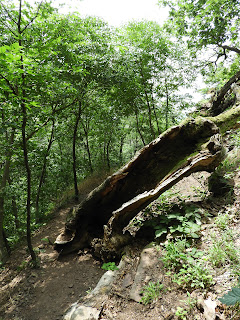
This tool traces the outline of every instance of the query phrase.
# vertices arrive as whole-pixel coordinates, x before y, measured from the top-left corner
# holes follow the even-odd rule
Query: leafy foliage
[[[118,270],[118,268],[115,263],[116,262],[107,262],[109,263],[104,263],[101,268],[104,270],[108,270],[106,271],[112,270],[110,271]]]
[[[147,225],[153,226],[155,230],[155,237],[158,238],[169,233],[175,236],[179,236],[183,235],[187,237],[194,238],[199,238],[199,232],[201,228],[201,218],[200,209],[196,207],[192,206],[184,206],[181,208],[177,206],[176,207],[168,208],[163,209],[162,203],[159,206],[157,201],[154,206],[155,215],[158,211],[162,213],[156,216],[158,217],[145,223]],[[150,207],[150,212],[153,209]]]
[[[151,280],[143,289],[141,292],[141,293],[143,296],[140,302],[144,304],[145,305],[149,304],[157,300],[162,293],[163,291],[163,283],[162,285],[159,281],[155,282],[151,282]]]
[[[179,87],[188,86],[188,81],[194,76],[183,44],[175,44],[164,30],[156,23],[147,21],[131,23],[118,30],[111,28],[102,20],[94,17],[82,18],[76,13],[61,16],[48,0],[33,5],[22,3],[21,19],[19,19],[19,6],[3,0],[0,5],[1,34],[0,47],[0,135],[2,143],[0,145],[0,168],[2,207],[0,211],[0,234],[3,228],[12,247],[26,232],[27,219],[26,214],[26,203],[28,203],[28,211],[31,215],[28,225],[33,230],[48,219],[57,202],[64,192],[69,192],[73,185],[78,189],[78,184],[91,174],[97,172],[104,173],[120,166],[132,157],[137,150],[171,125],[177,123],[185,114],[181,112],[190,106],[189,97],[179,92]],[[24,119],[25,152],[22,146],[22,127]],[[27,154],[28,177],[25,172],[24,158]]]
[[[200,251],[195,248],[191,248],[189,242],[185,239],[179,239],[176,241],[170,241],[166,244],[163,252],[163,256],[161,260],[163,261],[165,267],[172,270],[172,280],[182,287],[193,288],[205,288],[210,286],[213,282],[212,276],[209,271],[205,266],[205,262],[202,258],[205,252]]]

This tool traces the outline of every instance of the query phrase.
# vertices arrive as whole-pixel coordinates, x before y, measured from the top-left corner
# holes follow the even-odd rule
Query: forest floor
[[[58,211],[50,222],[33,235],[33,248],[38,248],[41,268],[33,269],[28,265],[29,259],[25,245],[21,245],[13,251],[9,260],[0,273],[0,320],[60,320],[71,305],[82,298],[94,288],[105,271],[101,269],[101,263],[93,258],[88,250],[58,258],[58,253],[54,251],[52,243],[63,228],[69,207]],[[213,282],[208,288],[188,288],[173,282],[170,274],[160,261],[162,253],[161,243],[157,246],[156,255],[159,262],[152,267],[144,281],[145,285],[159,281],[163,286],[162,292],[158,297],[151,300],[146,304],[133,301],[130,297],[130,291],[135,277],[142,251],[148,242],[137,239],[128,249],[125,266],[119,270],[108,298],[103,307],[100,319],[105,320],[117,320],[196,319],[232,319],[236,320],[240,318],[238,310],[225,307],[217,299],[236,285],[236,277],[232,273],[230,263],[223,263],[212,268]],[[207,191],[206,183],[207,175],[194,174],[178,183],[175,188],[175,196],[171,201],[176,201],[179,194],[189,202],[194,203],[210,214],[201,227],[201,238],[195,241],[199,250],[203,251],[208,249],[212,244],[213,236],[221,238],[226,230],[215,223],[217,217],[227,215],[231,218],[226,221],[225,228],[234,232],[234,246],[240,250],[240,192],[239,188],[240,182],[240,171],[238,167],[232,170],[232,178],[234,182],[234,197],[224,197],[212,198]],[[214,315],[207,317],[203,302],[209,301],[214,307]],[[210,263],[206,259],[206,264]]]
[[[58,254],[53,248],[52,242],[54,242],[64,225],[68,209],[62,209],[56,215],[46,226],[41,228],[33,237],[33,247],[39,249],[40,268],[36,269],[32,269],[26,264],[29,260],[29,256],[26,251],[26,246],[15,249],[0,275],[0,319],[9,320],[54,320],[61,319],[67,308],[82,296],[85,296],[87,291],[92,289],[97,283],[104,272],[101,268],[100,262],[93,259],[91,255],[87,252],[82,256],[75,254],[70,254],[58,259]]]

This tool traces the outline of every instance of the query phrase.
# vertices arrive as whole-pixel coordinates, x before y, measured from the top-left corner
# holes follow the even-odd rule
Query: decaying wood
[[[181,124],[168,130],[138,152],[134,158],[120,170],[109,177],[98,187],[92,191],[84,201],[72,209],[72,216],[66,224],[65,230],[56,240],[56,249],[64,253],[91,245],[99,252],[103,255],[108,251],[111,243],[111,254],[116,251],[128,240],[128,236],[122,236],[122,230],[133,216],[162,193],[184,177],[193,172],[202,170],[211,171],[219,164],[222,159],[222,148],[220,136],[218,135],[219,129],[210,119],[200,118],[194,119],[189,119]],[[95,239],[102,239],[100,242]]]
[[[222,161],[224,154],[220,135],[235,125],[240,118],[240,105],[236,105],[231,109],[226,111],[215,117],[188,119],[179,125],[171,128],[140,150],[133,159],[122,168],[104,181],[100,186],[95,189],[78,205],[72,208],[63,233],[58,236],[55,242],[56,248],[60,253],[65,253],[91,246],[100,257],[110,259],[117,255],[123,246],[128,242],[130,237],[128,233],[123,234],[123,230],[133,217],[161,194],[183,178],[197,171],[213,171]]]
[[[224,157],[224,152],[222,145],[221,135],[217,134],[211,137],[209,141],[199,153],[192,157],[188,158],[186,162],[179,168],[163,179],[156,188],[137,196],[126,203],[123,204],[122,207],[114,211],[107,225],[104,229],[104,240],[102,244],[101,252],[106,251],[106,252],[115,251],[117,242],[115,238],[119,239],[119,235],[122,231],[135,216],[139,211],[143,209],[153,201],[159,197],[160,195],[182,179],[194,172],[201,171],[212,171],[216,167],[217,167]]]

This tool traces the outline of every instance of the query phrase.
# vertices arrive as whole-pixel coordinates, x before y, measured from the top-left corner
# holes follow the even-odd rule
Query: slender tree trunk
[[[12,196],[12,210],[14,217],[15,226],[16,230],[19,230],[20,226],[20,223],[18,213],[17,205],[15,196]]]
[[[165,82],[166,96],[166,102],[165,117],[165,129],[167,130],[169,126],[169,95],[167,83],[167,81],[165,78]]]
[[[21,81],[21,85],[20,89],[22,90],[21,102],[22,120],[22,141],[24,157],[24,163],[26,171],[27,179],[27,203],[26,207],[27,213],[27,240],[28,248],[33,262],[36,266],[36,255],[33,249],[31,239],[31,170],[29,165],[27,145],[26,129],[27,119],[27,114],[25,100],[26,96],[25,87],[25,76],[24,71],[23,54],[22,54],[20,59],[21,63],[20,67],[22,71]],[[19,41],[19,46],[22,47],[22,41],[20,36],[22,35],[21,24],[22,4],[22,0],[20,0],[19,5],[18,27]]]
[[[110,138],[107,144],[106,152],[107,150],[106,154],[107,164],[108,170],[110,170],[110,155],[109,157],[110,153],[110,149],[109,151],[110,148],[111,138]]]
[[[81,101],[79,101],[79,105],[78,112],[76,118],[75,127],[74,125],[73,142],[72,150],[73,158],[73,171],[74,183],[75,197],[75,201],[78,202],[79,200],[79,194],[77,178],[76,160],[76,144],[78,127],[81,115],[82,110]]]
[[[121,166],[123,163],[123,148],[125,136],[122,136],[120,140],[120,145],[119,156],[119,160]]]
[[[5,194],[5,190],[9,177],[10,168],[12,152],[12,146],[14,141],[15,129],[13,129],[10,137],[9,144],[9,151],[6,156],[6,159],[5,164],[3,170],[3,175],[1,180],[0,191],[0,262],[5,263],[8,257],[8,251],[6,243],[6,238],[4,235],[3,223],[4,221],[4,210]]]
[[[148,110],[148,117],[150,130],[152,135],[152,139],[156,138],[155,137],[155,132],[152,121],[152,115],[150,102],[148,96],[148,94],[146,88],[146,84],[143,73],[142,68],[141,68],[142,84],[143,82],[144,92],[145,96]]]
[[[26,171],[27,179],[27,204],[26,208],[27,212],[27,242],[29,251],[33,262],[36,264],[36,255],[34,251],[32,246],[31,235],[31,170],[29,165],[28,154],[27,146],[26,133],[26,126],[27,120],[26,107],[23,101],[21,104],[23,118],[22,123],[22,139],[24,158],[24,162]]]
[[[6,249],[8,253],[9,256],[11,252],[11,249],[8,242],[7,237],[3,228],[3,237]]]
[[[52,126],[51,134],[50,138],[48,142],[48,146],[46,152],[44,156],[43,165],[39,182],[36,198],[36,204],[35,202],[36,212],[36,222],[40,222],[41,220],[41,218],[39,210],[39,202],[41,193],[41,189],[44,182],[45,172],[46,174],[47,162],[48,157],[54,138],[54,127],[55,123],[53,119]]]
[[[20,223],[18,215],[18,211],[17,206],[16,199],[15,195],[12,195],[11,199],[12,205],[12,212],[14,216],[15,228],[17,231],[20,227]],[[8,181],[9,185],[12,185],[12,181],[10,177],[10,174],[9,177]]]
[[[103,151],[103,164],[105,167],[106,159],[106,140],[104,137]]]
[[[152,94],[152,106],[154,114],[155,121],[157,126],[158,135],[162,134],[161,133],[161,132],[158,119],[156,111],[154,99]]]
[[[84,130],[86,142],[85,145],[88,157],[89,168],[91,173],[93,173],[93,169],[91,157],[91,153],[89,144],[88,133],[88,128],[87,124],[86,127],[82,121],[82,125]]]
[[[141,140],[144,146],[146,144],[140,128],[138,116],[137,110],[135,107],[135,114],[136,120],[137,130],[141,139]]]

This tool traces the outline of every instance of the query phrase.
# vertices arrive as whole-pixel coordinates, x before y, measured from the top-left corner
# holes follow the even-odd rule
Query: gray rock
[[[94,290],[89,293],[81,302],[81,304],[77,302],[73,304],[69,310],[63,318],[63,320],[98,320],[100,315],[101,310],[108,293],[110,292],[117,270],[113,271],[109,270],[102,276]]]
[[[98,320],[99,318],[100,312],[98,309],[90,307],[84,306],[80,306],[76,303],[75,303],[64,317],[63,319],[66,320]]]
[[[94,290],[89,294],[92,296],[103,294],[105,294],[109,293],[110,289],[111,289],[111,285],[114,279],[116,272],[117,271],[113,271],[109,270],[102,276]]]
[[[142,251],[140,260],[133,284],[130,293],[130,298],[136,302],[140,302],[142,297],[141,295],[142,287],[143,289],[143,284],[149,281],[150,279],[148,273],[149,273],[149,269],[153,268],[156,264],[159,264],[159,261],[156,250],[154,247],[149,247],[151,248],[146,248]]]

